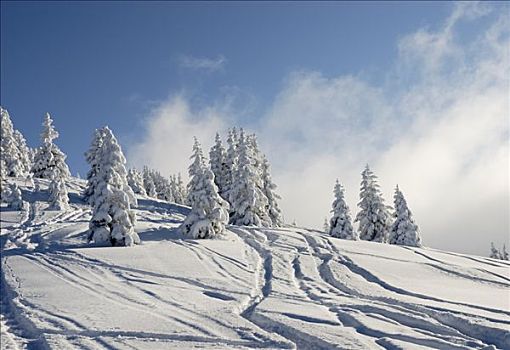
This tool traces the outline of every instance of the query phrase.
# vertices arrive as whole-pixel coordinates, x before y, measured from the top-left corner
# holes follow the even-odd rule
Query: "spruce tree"
[[[49,198],[49,208],[56,210],[67,210],[69,207],[69,202],[68,193],[65,181],[61,175],[55,174],[50,183],[49,188],[50,195]]]
[[[403,194],[397,184],[394,197],[394,206],[395,212],[394,214],[395,220],[391,227],[390,232],[389,243],[392,244],[420,247],[421,245],[421,239],[418,227],[414,221]]]
[[[220,135],[216,132],[215,143],[209,153],[209,159],[211,171],[213,172],[215,179],[215,184],[217,185],[220,196],[224,197],[224,193],[228,184],[228,180],[227,178],[230,174],[228,173],[228,169],[226,161],[226,151],[221,141]]]
[[[88,151],[84,153],[86,160],[90,167],[90,169],[87,174],[87,186],[84,193],[84,197],[87,202],[93,207],[95,203],[95,192],[99,179],[98,177],[101,160],[101,155],[100,151],[103,143],[104,134],[103,133],[104,129],[96,129],[94,133],[92,141]]]
[[[262,161],[261,167],[262,173],[262,190],[268,202],[266,210],[271,220],[272,227],[281,227],[283,224],[283,220],[281,211],[279,207],[278,202],[281,198],[275,191],[277,187],[276,184],[273,183],[270,172],[270,167],[269,162],[265,156],[263,156]]]
[[[323,226],[323,230],[325,233],[329,233],[330,229],[329,221],[327,217],[325,217],[324,220]]]
[[[9,189],[7,195],[7,197],[8,207],[15,210],[23,210],[25,206],[25,203],[22,198],[22,194],[16,182],[14,182],[9,185]]]
[[[349,212],[349,209],[345,201],[344,196],[344,190],[342,186],[337,179],[335,184],[334,191],[335,198],[332,204],[332,209],[331,211],[333,214],[329,224],[329,234],[333,237],[344,239],[352,240],[356,240],[359,238],[353,229]]]
[[[191,210],[181,226],[180,231],[184,234],[193,238],[213,238],[223,233],[228,222],[228,203],[219,196],[217,187],[214,181],[214,174],[205,164],[200,145],[195,138],[192,157],[193,161],[189,169],[190,182],[188,186],[189,192],[189,200],[191,204]]]
[[[500,254],[500,258],[503,260],[507,260],[508,262],[509,258],[509,255],[506,249],[506,245],[504,243],[502,249],[502,250]]]
[[[147,196],[154,198],[158,197],[157,196],[157,193],[156,188],[152,174],[152,172],[146,165],[143,170],[143,183]]]
[[[268,205],[268,200],[261,189],[263,184],[259,171],[254,166],[254,161],[251,147],[248,140],[241,131],[239,139],[238,154],[239,152],[239,160],[237,170],[234,178],[235,180],[229,193],[230,201],[232,204],[230,222],[235,225],[258,226],[271,227],[272,223],[267,211]]]
[[[222,197],[226,200],[232,205],[230,201],[230,192],[235,181],[235,175],[237,171],[238,155],[237,142],[237,132],[235,128],[228,131],[228,135],[227,142],[228,146],[225,157],[225,166],[226,164],[224,187],[222,194],[221,192]]]
[[[132,192],[127,183],[127,172],[125,166],[126,161],[120,146],[112,132],[107,126],[102,129],[103,137],[103,141],[100,151],[100,163],[98,177],[98,184],[95,191],[96,195],[92,218],[89,227],[89,239],[97,243],[102,244],[108,243],[115,246],[129,246],[140,243],[140,239],[134,229],[135,221],[135,215],[131,208],[130,198]]]
[[[53,126],[53,121],[47,112],[43,124],[43,131],[41,134],[41,138],[43,143],[41,147],[38,148],[34,158],[34,163],[32,168],[33,176],[39,178],[52,179],[56,172],[66,180],[70,175],[69,168],[65,162],[66,156],[53,141],[60,135]]]
[[[362,173],[362,177],[360,195],[360,201],[358,205],[360,209],[356,217],[355,222],[359,222],[359,235],[362,240],[380,242],[384,243],[388,241],[390,222],[390,215],[388,208],[385,204],[377,182],[377,178],[369,168],[368,164]]]
[[[143,185],[143,179],[142,175],[137,169],[133,168],[130,168],[127,175],[128,184],[136,195],[137,194],[144,196],[147,194]]]
[[[0,170],[2,176],[25,177],[29,175],[32,163],[31,154],[31,150],[27,147],[26,142],[22,134],[17,130],[15,130],[9,114],[7,110],[1,107],[0,108]]]
[[[195,136],[193,146],[191,159],[193,160],[192,164],[188,167],[189,175],[189,181],[187,187],[187,195],[188,193],[187,201],[191,207],[198,205],[196,202],[200,200],[199,192],[202,185],[202,173],[205,166],[205,162],[201,145]]]
[[[496,248],[495,247],[493,242],[491,242],[491,249],[490,258],[496,259],[500,259],[501,257],[499,250]]]

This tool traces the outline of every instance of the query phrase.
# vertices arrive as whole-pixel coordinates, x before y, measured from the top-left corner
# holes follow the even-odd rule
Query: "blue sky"
[[[1,104],[12,113],[15,124],[26,136],[31,145],[36,145],[42,116],[47,111],[53,114],[56,125],[61,132],[59,143],[69,156],[69,163],[73,171],[85,172],[85,164],[82,155],[94,128],[107,123],[121,136],[133,132],[146,110],[148,102],[161,100],[178,91],[186,91],[197,104],[205,104],[222,97],[225,91],[242,91],[238,104],[250,103],[251,111],[245,118],[257,118],[270,103],[281,87],[282,81],[290,72],[300,69],[318,70],[327,75],[371,73],[372,79],[380,79],[396,55],[395,41],[402,35],[423,25],[434,25],[447,14],[452,4],[434,3],[223,3],[51,2],[1,2]],[[225,57],[224,67],[216,72],[185,68],[180,64],[183,56],[216,59]]]
[[[38,145],[43,114],[50,111],[61,136],[56,142],[67,155],[72,173],[88,171],[83,156],[95,128],[108,124],[119,138],[131,166],[146,164],[167,174],[186,171],[193,135],[209,147],[216,131],[239,124],[258,134],[261,147],[273,165],[273,177],[279,187],[285,219],[318,228],[329,214],[335,178],[346,186],[346,199],[355,216],[360,173],[367,161],[379,177],[386,202],[391,205],[395,183],[400,185],[422,231],[427,246],[486,255],[491,241],[509,244],[510,220],[509,158],[510,8],[505,2],[281,2],[203,2],[1,2],[1,103],[32,146]]]

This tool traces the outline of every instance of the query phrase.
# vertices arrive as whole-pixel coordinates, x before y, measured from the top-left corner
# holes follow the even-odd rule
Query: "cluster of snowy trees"
[[[192,163],[189,169],[190,181],[187,186],[188,194],[187,200],[192,209],[190,214],[182,226],[182,230],[193,237],[212,237],[221,233],[228,222],[235,225],[274,227],[280,227],[283,223],[282,215],[278,204],[279,196],[275,191],[276,187],[271,177],[269,161],[260,151],[255,134],[246,134],[243,129],[232,128],[228,131],[227,148],[223,145],[220,135],[216,134],[215,142],[209,153],[209,162],[205,158],[200,144],[196,138],[193,148]]]
[[[509,260],[509,255],[506,249],[506,245],[504,243],[501,250],[499,250],[495,247],[493,242],[491,242],[491,247],[490,258],[502,260]]]
[[[69,200],[65,181],[69,178],[70,174],[66,161],[66,156],[53,141],[59,136],[53,125],[52,117],[47,112],[43,124],[43,130],[41,134],[42,145],[35,149],[30,149],[27,145],[22,133],[15,129],[7,109],[0,107],[1,122],[0,127],[0,178],[11,177],[25,178],[29,180],[33,177],[46,179],[50,180],[49,189],[49,207],[58,210],[68,209]],[[12,208],[22,208],[21,192],[14,182],[7,190],[2,187],[2,200],[8,203]]]
[[[334,199],[331,211],[333,215],[329,222],[325,222],[324,228],[331,236],[344,239],[355,240],[359,239],[384,243],[421,247],[421,239],[418,227],[415,222],[403,194],[397,184],[394,197],[394,214],[390,213],[391,207],[385,205],[380,188],[377,182],[377,178],[367,165],[363,171],[360,192],[360,201],[357,205],[360,209],[356,216],[354,221],[359,223],[358,231],[356,232],[353,227],[348,207],[344,198],[344,189],[337,179],[334,189]]]
[[[128,170],[128,183],[132,190],[137,194],[176,203],[176,204],[187,205],[187,193],[180,173],[177,175],[173,175],[168,178],[164,177],[161,173],[145,166],[141,172],[134,168]]]

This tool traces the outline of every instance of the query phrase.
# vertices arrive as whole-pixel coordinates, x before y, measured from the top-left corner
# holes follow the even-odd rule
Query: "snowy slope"
[[[2,349],[30,348],[73,349],[188,349],[192,348],[231,349],[257,348],[342,349],[510,349],[510,266],[507,262],[429,249],[408,248],[368,242],[350,242],[329,237],[320,232],[298,228],[268,229],[231,226],[225,238],[214,240],[190,240],[180,236],[175,229],[187,214],[188,208],[150,199],[140,199],[136,211],[138,223],[136,228],[144,244],[130,248],[90,247],[84,242],[91,210],[82,202],[79,193],[85,182],[75,179],[70,182],[71,210],[64,212],[46,210],[47,181],[37,180],[42,191],[34,194],[34,189],[20,181],[24,198],[30,202],[29,211],[23,213],[2,207],[1,216],[2,273],[1,324]]]

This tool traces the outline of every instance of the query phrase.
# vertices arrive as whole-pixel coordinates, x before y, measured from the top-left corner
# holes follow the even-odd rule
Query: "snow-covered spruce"
[[[7,110],[1,107],[0,108],[0,172],[2,177],[10,176],[15,177],[25,177],[29,175],[32,164],[32,155],[31,150],[27,147],[25,139],[19,130],[15,130],[9,114]]]
[[[192,151],[192,155],[190,158],[192,162],[188,169],[189,177],[189,181],[187,185],[187,202],[192,208],[196,203],[196,201],[201,201],[200,192],[202,185],[202,172],[205,167],[205,160],[203,154],[202,148],[197,138],[195,136]]]
[[[87,186],[84,193],[85,200],[92,206],[94,206],[95,196],[95,190],[97,186],[99,169],[101,159],[100,158],[100,150],[102,146],[103,142],[103,129],[96,129],[94,133],[92,141],[88,151],[84,153],[86,160],[90,167],[90,169],[87,174]]]
[[[230,201],[230,192],[235,181],[235,175],[237,171],[238,159],[238,151],[237,146],[238,138],[236,128],[232,128],[234,129],[229,130],[227,140],[228,147],[226,151],[225,160],[226,169],[225,173],[224,188],[222,194],[221,192],[222,197],[226,200],[232,205]]]
[[[69,202],[68,193],[65,181],[61,175],[55,174],[54,178],[51,181],[49,187],[49,204],[48,208],[56,210],[65,210],[69,208]]]
[[[215,138],[215,143],[210,150],[209,155],[210,168],[214,175],[215,179],[215,184],[217,185],[220,196],[224,197],[227,188],[230,181],[229,180],[230,175],[229,170],[226,159],[226,151],[223,145],[219,134],[217,132]]]
[[[271,227],[272,223],[267,211],[268,205],[268,200],[262,190],[263,185],[259,170],[254,167],[254,157],[252,148],[249,141],[245,136],[241,129],[238,146],[239,161],[236,173],[234,177],[235,181],[232,185],[232,189],[228,192],[231,204],[231,213],[230,222],[235,225],[258,226]]]
[[[418,227],[413,219],[412,214],[402,193],[397,184],[394,197],[394,208],[395,212],[394,214],[395,220],[391,227],[390,232],[389,243],[392,244],[420,247],[421,245],[421,239]]]
[[[66,156],[53,141],[60,135],[53,127],[53,121],[49,113],[46,114],[43,124],[43,131],[41,134],[42,146],[37,149],[34,159],[32,170],[34,177],[40,178],[51,179],[53,178],[55,172],[58,172],[66,180],[70,175],[69,169],[65,161],[66,160]]]
[[[25,203],[22,198],[22,194],[21,191],[18,186],[17,183],[14,182],[9,185],[9,189],[6,195],[6,200],[8,204],[8,207],[15,210],[20,210],[24,209],[25,205]]]
[[[364,240],[387,243],[389,237],[390,219],[389,207],[385,205],[377,182],[377,178],[367,165],[362,173],[362,177],[360,193],[360,201],[358,205],[360,209],[356,217],[355,222],[359,222],[359,235],[362,240]]]
[[[199,142],[195,139],[193,150],[193,161],[189,169],[190,182],[188,186],[189,190],[189,199],[191,203],[191,211],[179,228],[182,233],[192,238],[213,238],[223,233],[228,220],[228,212],[229,204],[218,194],[218,188],[214,181],[214,174],[205,164]]]
[[[498,249],[496,248],[495,247],[493,242],[491,242],[491,251],[489,257],[495,259],[500,259],[500,253]]]
[[[147,194],[143,185],[143,178],[141,173],[137,170],[133,168],[128,170],[127,179],[128,180],[128,184],[136,195],[137,194],[144,196]]]
[[[344,189],[337,179],[336,181],[334,191],[335,198],[332,204],[332,209],[331,211],[333,214],[329,224],[329,234],[333,237],[344,239],[353,240],[358,240],[359,238],[357,234],[353,229],[349,212],[349,209],[345,201],[344,196]]]
[[[142,176],[143,174],[143,183],[147,196],[154,198],[158,197],[157,196],[156,188],[153,177],[152,176],[151,170],[146,166],[144,166]]]
[[[330,229],[329,221],[327,217],[325,217],[324,220],[323,226],[323,230],[325,233],[329,233]]]
[[[181,173],[178,173],[178,175],[173,175],[171,178],[171,183],[174,200],[176,204],[185,205],[187,204],[187,192],[182,179]]]
[[[278,202],[281,198],[276,192],[277,185],[273,183],[270,172],[270,167],[269,162],[264,155],[262,158],[262,174],[263,192],[266,197],[268,201],[267,211],[272,223],[272,227],[281,227],[283,224],[283,220],[281,210],[279,207]]]
[[[104,127],[101,131],[103,134],[103,142],[100,148],[99,154],[100,164],[98,168],[98,183],[95,191],[96,195],[92,218],[89,227],[89,239],[99,244],[108,244],[122,246],[131,246],[140,242],[138,235],[134,230],[135,220],[135,215],[130,206],[131,204],[130,196],[135,197],[127,183],[127,172],[125,166],[126,161],[120,146],[112,132],[108,127]]]
[[[500,253],[500,258],[503,260],[507,260],[508,262],[509,258],[509,255],[506,249],[506,245],[504,244],[503,243],[502,251]]]

